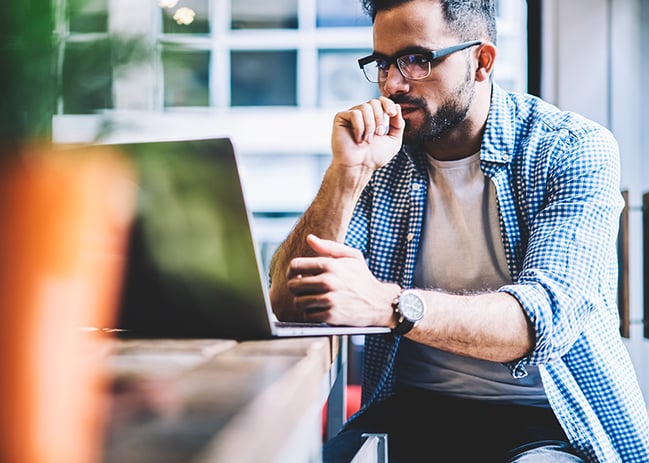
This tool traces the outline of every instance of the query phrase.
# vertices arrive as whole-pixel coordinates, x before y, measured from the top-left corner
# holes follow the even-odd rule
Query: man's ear
[[[479,46],[478,55],[478,66],[476,70],[476,81],[484,81],[489,79],[491,73],[492,73],[497,51],[495,45],[490,42],[486,42]]]

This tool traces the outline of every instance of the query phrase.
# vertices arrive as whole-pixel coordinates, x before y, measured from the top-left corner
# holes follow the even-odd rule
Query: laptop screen
[[[137,212],[132,229],[117,328],[125,329],[128,336],[147,337],[213,337],[242,338],[267,337],[270,331],[259,261],[250,227],[250,215],[246,207],[232,144],[228,139],[208,139],[125,144],[119,146],[136,164],[139,174],[139,186]]]

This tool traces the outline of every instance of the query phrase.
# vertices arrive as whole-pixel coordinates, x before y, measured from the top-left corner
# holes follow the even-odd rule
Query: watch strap
[[[392,334],[397,335],[403,335],[407,333],[414,327],[415,323],[409,320],[402,317],[395,328],[392,329]]]

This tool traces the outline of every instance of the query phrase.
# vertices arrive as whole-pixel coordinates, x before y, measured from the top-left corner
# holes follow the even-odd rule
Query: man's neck
[[[423,148],[426,153],[433,158],[443,161],[458,160],[471,156],[480,150],[482,139],[482,129],[477,133],[471,134],[466,131],[455,131],[447,136],[439,139],[429,141],[423,144]]]
[[[478,89],[473,105],[464,121],[457,127],[437,139],[428,141],[423,143],[424,150],[433,158],[444,161],[462,159],[471,156],[480,150],[491,101],[491,83],[484,83],[487,84]]]

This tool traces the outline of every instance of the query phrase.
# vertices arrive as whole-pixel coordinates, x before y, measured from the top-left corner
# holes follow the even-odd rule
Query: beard
[[[435,113],[431,112],[424,98],[415,98],[404,95],[396,95],[390,98],[397,103],[405,103],[419,107],[425,116],[421,126],[412,126],[407,120],[403,140],[405,144],[420,144],[428,141],[440,139],[462,123],[465,119],[473,103],[475,95],[475,89],[471,77],[471,69],[469,69],[464,81],[443,101]]]

